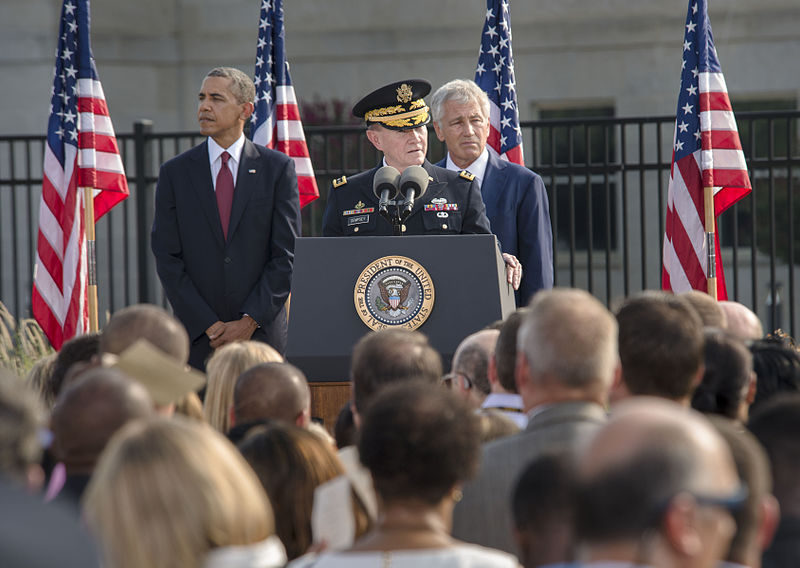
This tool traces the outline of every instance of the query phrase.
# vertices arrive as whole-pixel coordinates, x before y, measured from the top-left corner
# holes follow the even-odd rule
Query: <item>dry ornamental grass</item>
[[[4,305],[0,301],[0,367],[8,368],[21,377],[26,375],[36,361],[53,352],[51,346],[35,319],[22,319],[17,321]]]

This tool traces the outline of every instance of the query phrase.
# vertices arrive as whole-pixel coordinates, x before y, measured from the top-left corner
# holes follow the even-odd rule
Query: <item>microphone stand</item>
[[[379,212],[392,226],[393,236],[402,236],[402,224],[403,220],[400,219],[399,212],[399,207],[394,199],[390,201],[386,204],[393,207],[394,214],[389,212],[389,208],[379,208]]]

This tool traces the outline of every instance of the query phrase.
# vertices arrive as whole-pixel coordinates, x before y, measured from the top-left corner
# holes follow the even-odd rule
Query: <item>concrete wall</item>
[[[597,102],[614,104],[618,116],[673,113],[675,106],[686,0],[633,1],[623,0],[511,0],[511,13],[518,93],[522,119],[535,117],[536,109]],[[373,88],[400,77],[428,78],[435,87],[454,77],[472,77],[485,11],[484,0],[405,0],[401,8],[392,0],[285,0],[287,49],[297,93],[302,100],[337,98],[352,101]],[[92,4],[93,49],[117,130],[128,132],[135,118],[152,118],[157,130],[194,129],[194,95],[204,74],[212,65],[229,64],[253,72],[259,0],[136,0],[101,0]],[[711,0],[710,15],[724,71],[733,97],[796,97],[800,91],[800,5],[794,0]],[[5,95],[0,102],[0,133],[40,134],[45,128],[60,5],[60,0],[5,0],[0,7],[0,61]]]

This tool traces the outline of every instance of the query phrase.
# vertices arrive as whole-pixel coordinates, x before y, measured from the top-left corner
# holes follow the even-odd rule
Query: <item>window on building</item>
[[[792,98],[756,100],[731,100],[736,117],[742,148],[749,165],[749,171],[753,192],[719,218],[720,243],[724,246],[751,247],[755,241],[756,247],[760,252],[769,253],[774,239],[775,253],[782,260],[787,262],[792,255],[794,262],[800,262],[800,231],[796,231],[790,240],[788,228],[795,226],[800,218],[800,168],[796,165],[800,156],[800,121],[795,117],[783,115],[779,111],[797,110],[797,100]]]

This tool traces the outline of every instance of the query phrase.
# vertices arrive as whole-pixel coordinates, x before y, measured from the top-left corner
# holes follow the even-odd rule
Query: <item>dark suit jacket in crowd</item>
[[[762,568],[787,568],[800,566],[800,517],[782,517],[779,524],[777,531],[770,546],[764,553],[762,560]]]
[[[422,198],[416,199],[411,213],[405,221],[406,235],[441,234],[486,234],[491,233],[483,202],[477,187],[469,178],[433,165],[426,160],[423,165],[430,178],[428,187]],[[379,199],[373,194],[373,180],[379,166],[351,177],[341,178],[329,190],[327,204],[323,219],[323,236],[355,236],[370,235],[389,236],[393,235],[391,223],[378,213]]]
[[[546,454],[560,452],[573,452],[577,446],[595,432],[606,420],[605,410],[598,404],[587,402],[565,402],[546,407],[531,417],[525,430],[518,434],[491,442],[484,446],[478,476],[463,488],[463,499],[455,506],[453,522],[453,536],[458,539],[518,554],[513,537],[511,499],[516,482],[528,464],[534,459]]]
[[[238,169],[227,239],[223,235],[210,168],[207,141],[162,164],[156,191],[152,246],[160,279],[176,315],[187,329],[191,342],[190,364],[201,369],[211,350],[205,330],[216,321],[234,321],[248,314],[262,326],[253,334],[253,339],[268,342],[281,352],[285,351],[286,335],[285,303],[289,294],[295,242],[300,230],[299,198],[294,163],[288,156],[256,145],[246,139]]]
[[[540,289],[553,288],[553,249],[548,197],[542,178],[527,168],[501,159],[489,151],[489,159],[480,190],[492,231],[499,239],[503,252],[516,256],[523,265],[523,276],[517,295],[517,304],[521,306],[527,304],[534,293]],[[446,167],[446,157],[435,165]]]

